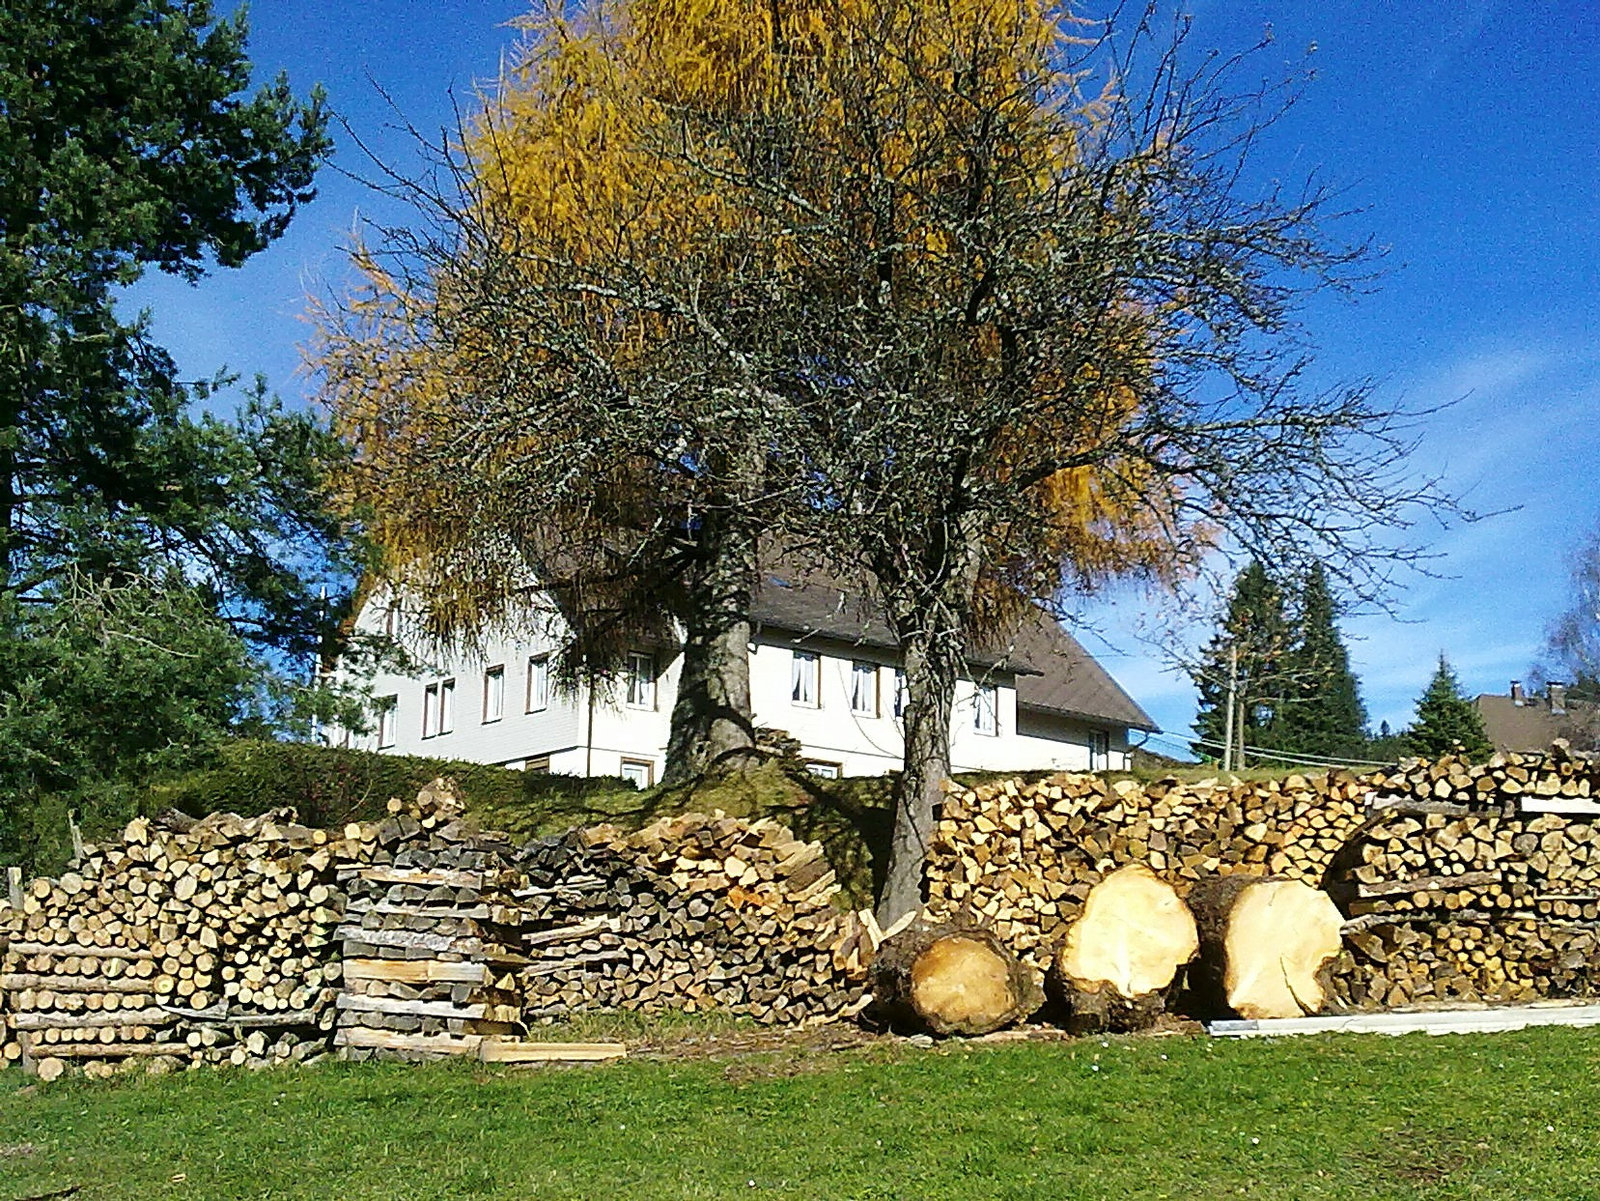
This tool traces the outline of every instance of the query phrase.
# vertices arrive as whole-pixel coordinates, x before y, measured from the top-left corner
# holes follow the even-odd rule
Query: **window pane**
[[[895,668],[893,711],[895,718],[900,718],[904,716],[908,696],[906,675],[903,669]]]
[[[993,735],[997,733],[997,687],[991,683],[977,686],[974,699],[974,727],[980,734]]]
[[[528,682],[527,711],[532,712],[544,709],[549,705],[548,655],[530,657],[528,665]]]
[[[437,683],[426,685],[423,712],[422,737],[428,738],[436,735],[439,707],[439,687]]]
[[[455,681],[451,679],[442,682],[440,689],[440,700],[438,732],[442,735],[453,731]]]
[[[877,665],[870,663],[857,661],[852,666],[852,709],[855,713],[868,716],[876,716],[878,711],[877,684]]]
[[[655,693],[654,664],[652,656],[642,653],[630,653],[628,660],[626,702],[629,707],[651,709],[655,708]]]
[[[792,663],[792,686],[791,695],[793,703],[815,707],[818,703],[818,656],[812,652],[794,651]]]
[[[504,666],[496,666],[486,669],[484,680],[483,705],[483,722],[499,721],[503,713],[504,691]]]
[[[396,736],[397,696],[392,695],[380,699],[378,713],[378,747],[383,748],[394,745]]]

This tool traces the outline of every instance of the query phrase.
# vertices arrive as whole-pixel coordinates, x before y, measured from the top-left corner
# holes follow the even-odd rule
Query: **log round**
[[[1144,865],[1132,865],[1109,875],[1091,889],[1082,915],[1071,927],[1052,960],[1046,984],[1051,997],[1061,1009],[1064,1026],[1077,1033],[1135,1030],[1148,1026],[1167,1008],[1168,999],[1178,984],[1181,970],[1193,960],[1200,945],[1195,919],[1174,888]]]
[[[990,930],[964,923],[930,925],[918,922],[886,940],[872,962],[871,975],[874,996],[881,1011],[894,1023],[941,1035],[980,1035],[1023,1020],[1039,1008],[1044,997],[1033,975]]]
[[[1301,882],[1276,878],[1233,876],[1200,881],[1187,899],[1199,927],[1200,961],[1190,974],[1197,1009],[1206,1017],[1233,1015],[1248,1019],[1301,1017],[1321,1012],[1329,995],[1331,970],[1342,948],[1343,917],[1331,897]]]

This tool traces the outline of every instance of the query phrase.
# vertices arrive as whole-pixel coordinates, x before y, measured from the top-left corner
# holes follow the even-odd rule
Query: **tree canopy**
[[[1458,678],[1445,655],[1441,653],[1436,670],[1423,694],[1417,700],[1417,719],[1403,736],[1406,746],[1412,753],[1425,758],[1434,758],[1447,754],[1460,753],[1477,760],[1486,757],[1494,750],[1487,738],[1481,718],[1475,706],[1463,695]]]

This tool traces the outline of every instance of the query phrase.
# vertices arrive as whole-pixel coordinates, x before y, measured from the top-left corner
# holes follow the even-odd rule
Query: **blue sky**
[[[1418,527],[1438,575],[1411,577],[1388,600],[1391,611],[1349,615],[1343,625],[1372,719],[1404,725],[1441,649],[1449,654],[1469,692],[1502,691],[1536,659],[1546,624],[1563,608],[1567,558],[1600,517],[1600,79],[1600,11],[1583,2],[1514,5],[1477,0],[1426,0],[1397,4],[1333,0],[1298,5],[1192,0],[1192,51],[1248,45],[1270,24],[1275,38],[1257,70],[1300,61],[1309,48],[1317,79],[1263,148],[1262,165],[1293,180],[1315,170],[1361,211],[1345,228],[1388,249],[1374,292],[1352,300],[1322,298],[1305,315],[1322,382],[1378,379],[1382,399],[1422,409],[1451,405],[1422,424],[1418,465],[1480,510],[1516,509],[1471,525]],[[319,80],[358,138],[404,172],[416,162],[402,120],[433,136],[453,122],[454,103],[470,109],[476,83],[493,80],[516,35],[505,24],[527,8],[518,2],[391,0],[337,6],[311,0],[254,0],[251,55],[262,75],[286,69],[299,90]],[[342,130],[335,162],[321,177],[321,194],[277,245],[242,268],[191,287],[162,277],[139,285],[134,300],[153,309],[157,334],[195,377],[225,365],[248,376],[260,370],[285,398],[303,397],[309,385],[299,371],[306,295],[340,287],[344,252],[361,217],[397,214],[353,177],[373,174],[362,152]],[[1167,731],[1187,733],[1195,702],[1187,680],[1168,666],[1159,641],[1195,642],[1205,629],[1174,629],[1169,603],[1128,590],[1083,606],[1084,641]]]

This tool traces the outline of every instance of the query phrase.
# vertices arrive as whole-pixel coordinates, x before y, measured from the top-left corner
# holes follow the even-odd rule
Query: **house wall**
[[[358,747],[522,767],[547,758],[550,771],[578,775],[639,775],[660,781],[682,656],[655,655],[656,691],[651,707],[628,706],[623,681],[563,694],[551,687],[546,708],[527,712],[529,657],[555,650],[563,630],[554,618],[534,634],[489,640],[483,655],[427,656],[415,650],[421,641],[402,624],[396,636],[424,666],[416,677],[383,671],[372,679],[373,696],[397,698],[394,745],[379,749],[377,733],[346,738],[340,730],[329,731],[330,740]],[[901,767],[903,724],[894,714],[897,658],[890,652],[835,640],[766,631],[751,646],[752,707],[756,725],[781,730],[799,741],[808,762],[836,767],[843,775],[877,775]],[[980,733],[975,720],[979,682],[958,680],[952,723],[952,765],[955,771],[1090,768],[1093,733],[1089,723],[1018,708],[1014,675],[998,671],[983,680],[996,688],[996,734]],[[452,731],[423,738],[423,699],[428,683],[453,678],[456,682],[455,719]],[[796,704],[791,695],[795,652],[817,654],[819,685],[816,705]],[[857,713],[852,710],[853,664],[872,663],[877,678],[876,713]],[[485,669],[498,665],[504,667],[504,705],[500,720],[484,722]],[[363,632],[381,633],[390,601],[380,594],[367,601],[356,624]],[[1126,730],[1109,729],[1111,752],[1103,768],[1127,766]]]

